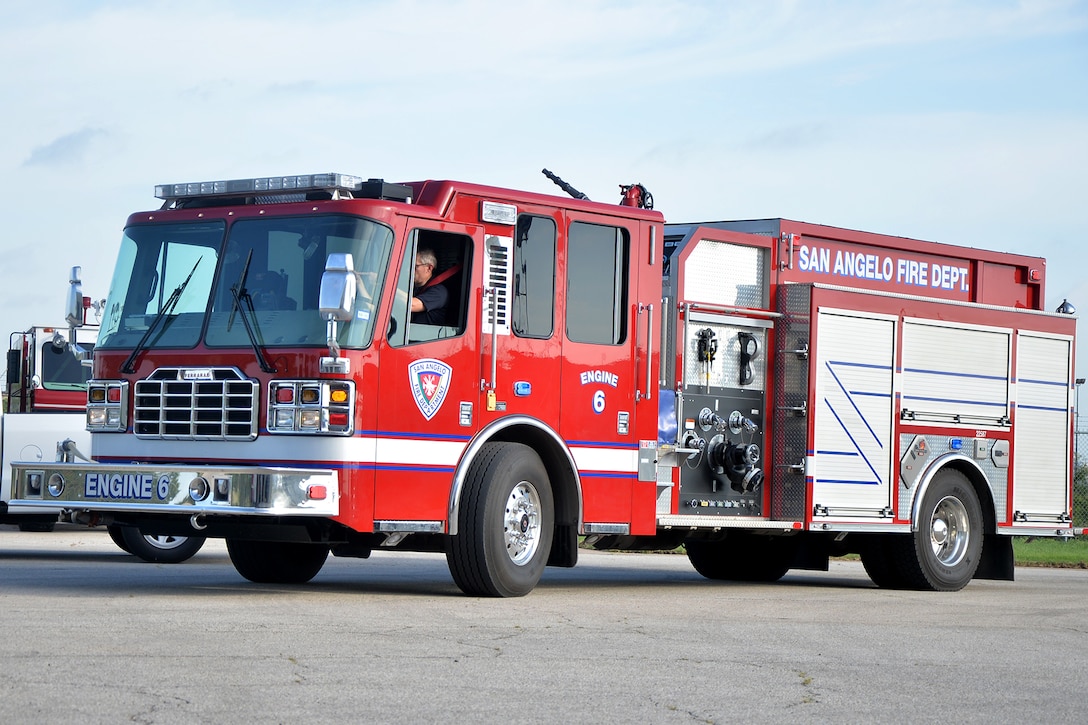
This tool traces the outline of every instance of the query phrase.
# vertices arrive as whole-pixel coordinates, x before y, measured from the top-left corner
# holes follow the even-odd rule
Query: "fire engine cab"
[[[337,173],[157,186],[162,208],[129,216],[99,333],[86,411],[93,463],[16,463],[13,506],[51,507],[90,520],[136,527],[145,534],[223,537],[238,573],[255,582],[306,582],[318,573],[329,554],[365,558],[380,550],[444,551],[454,580],[467,595],[514,596],[531,592],[546,566],[574,566],[579,548],[639,549],[683,546],[697,571],[712,579],[774,581],[791,568],[826,569],[829,556],[857,551],[874,582],[885,587],[958,590],[974,577],[1013,578],[1011,536],[1071,536],[1073,317],[1043,311],[1045,260],[778,219],[667,225],[642,185],[623,186],[620,205],[594,202],[556,178],[574,199],[451,181],[392,183]]]

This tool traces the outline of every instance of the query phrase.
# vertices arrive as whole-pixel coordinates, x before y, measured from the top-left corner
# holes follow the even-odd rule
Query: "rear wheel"
[[[738,581],[771,582],[779,580],[789,569],[795,556],[797,544],[795,537],[758,535],[743,531],[729,531],[723,539],[709,541],[693,540],[685,543],[685,547],[689,560],[698,573],[709,579]]]
[[[979,565],[983,539],[983,518],[978,496],[966,476],[955,470],[945,469],[937,473],[925,493],[920,507],[914,535],[909,537],[895,537],[888,539],[889,553],[905,587],[938,591],[959,591],[972,579]]]
[[[145,561],[153,563],[181,563],[191,558],[202,548],[206,539],[202,537],[185,537],[169,535],[145,535],[135,526],[114,525],[119,529],[119,535],[124,544],[121,548]],[[115,542],[114,527],[108,529]]]
[[[889,538],[896,535],[873,535],[867,539],[860,552],[860,556],[865,570],[871,579],[878,587],[896,589],[902,587],[902,578],[890,550]]]
[[[226,539],[226,545],[230,558],[238,573],[248,580],[256,583],[299,584],[310,581],[322,569],[330,550],[328,545],[294,542],[274,542]]]
[[[549,555],[554,528],[552,491],[547,473],[538,455],[530,447],[515,443],[490,443],[484,445],[468,472],[462,492],[458,516],[458,534],[448,538],[447,560],[451,574],[459,588],[468,595],[502,597],[522,596],[533,590],[541,576]]]

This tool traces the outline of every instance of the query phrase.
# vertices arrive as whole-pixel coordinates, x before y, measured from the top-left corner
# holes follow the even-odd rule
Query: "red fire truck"
[[[826,569],[829,556],[857,551],[874,582],[885,587],[958,590],[974,577],[1012,579],[1012,535],[1071,536],[1073,317],[1044,312],[1045,260],[778,219],[667,225],[642,185],[622,186],[620,205],[594,202],[559,180],[574,199],[451,181],[392,183],[337,173],[157,186],[163,206],[128,218],[96,348],[86,410],[94,463],[16,463],[14,508],[31,505],[73,511],[76,519],[134,526],[145,534],[222,536],[238,573],[253,582],[306,582],[334,555],[365,558],[380,550],[444,551],[455,583],[469,595],[514,596],[531,592],[546,566],[574,566],[579,548],[635,549],[684,547],[696,570],[711,579],[775,581],[791,568]]]
[[[91,437],[86,425],[87,384],[98,325],[88,323],[89,312],[99,312],[102,305],[81,294],[81,268],[73,266],[69,282],[68,329],[39,325],[10,335],[7,356],[7,387],[0,424],[0,524],[16,525],[22,531],[52,531],[61,513],[54,507],[18,507],[10,511],[8,505],[12,490],[10,470],[5,461],[15,460],[39,464],[46,460],[72,461],[84,457],[83,451],[89,451]],[[111,538],[125,551],[152,562],[173,562],[187,559],[201,549],[203,537],[144,536],[134,527],[112,524],[108,528]]]

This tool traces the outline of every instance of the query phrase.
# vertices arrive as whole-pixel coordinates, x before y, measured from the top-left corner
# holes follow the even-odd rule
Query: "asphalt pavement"
[[[235,573],[221,541],[210,541],[196,557],[180,565],[147,564],[119,551],[103,531],[63,527],[47,535],[0,527],[0,721],[7,723],[259,723],[332,722],[623,723],[828,722],[1088,722],[1088,570],[1017,569],[1017,582],[975,581],[959,593],[885,591],[873,587],[857,562],[833,561],[830,572],[797,572],[772,585],[709,582],[694,572],[683,555],[583,552],[575,569],[548,569],[538,589],[524,598],[499,600],[464,597],[454,585],[441,555],[378,552],[367,560],[331,558],[311,584],[299,586],[254,585]]]

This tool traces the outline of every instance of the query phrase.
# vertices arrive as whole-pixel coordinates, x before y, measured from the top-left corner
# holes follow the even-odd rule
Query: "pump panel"
[[[686,514],[756,516],[763,514],[766,383],[766,362],[765,349],[770,323],[751,319],[691,313],[684,328],[683,373],[678,420],[681,447],[691,451],[680,467],[679,511]]]

